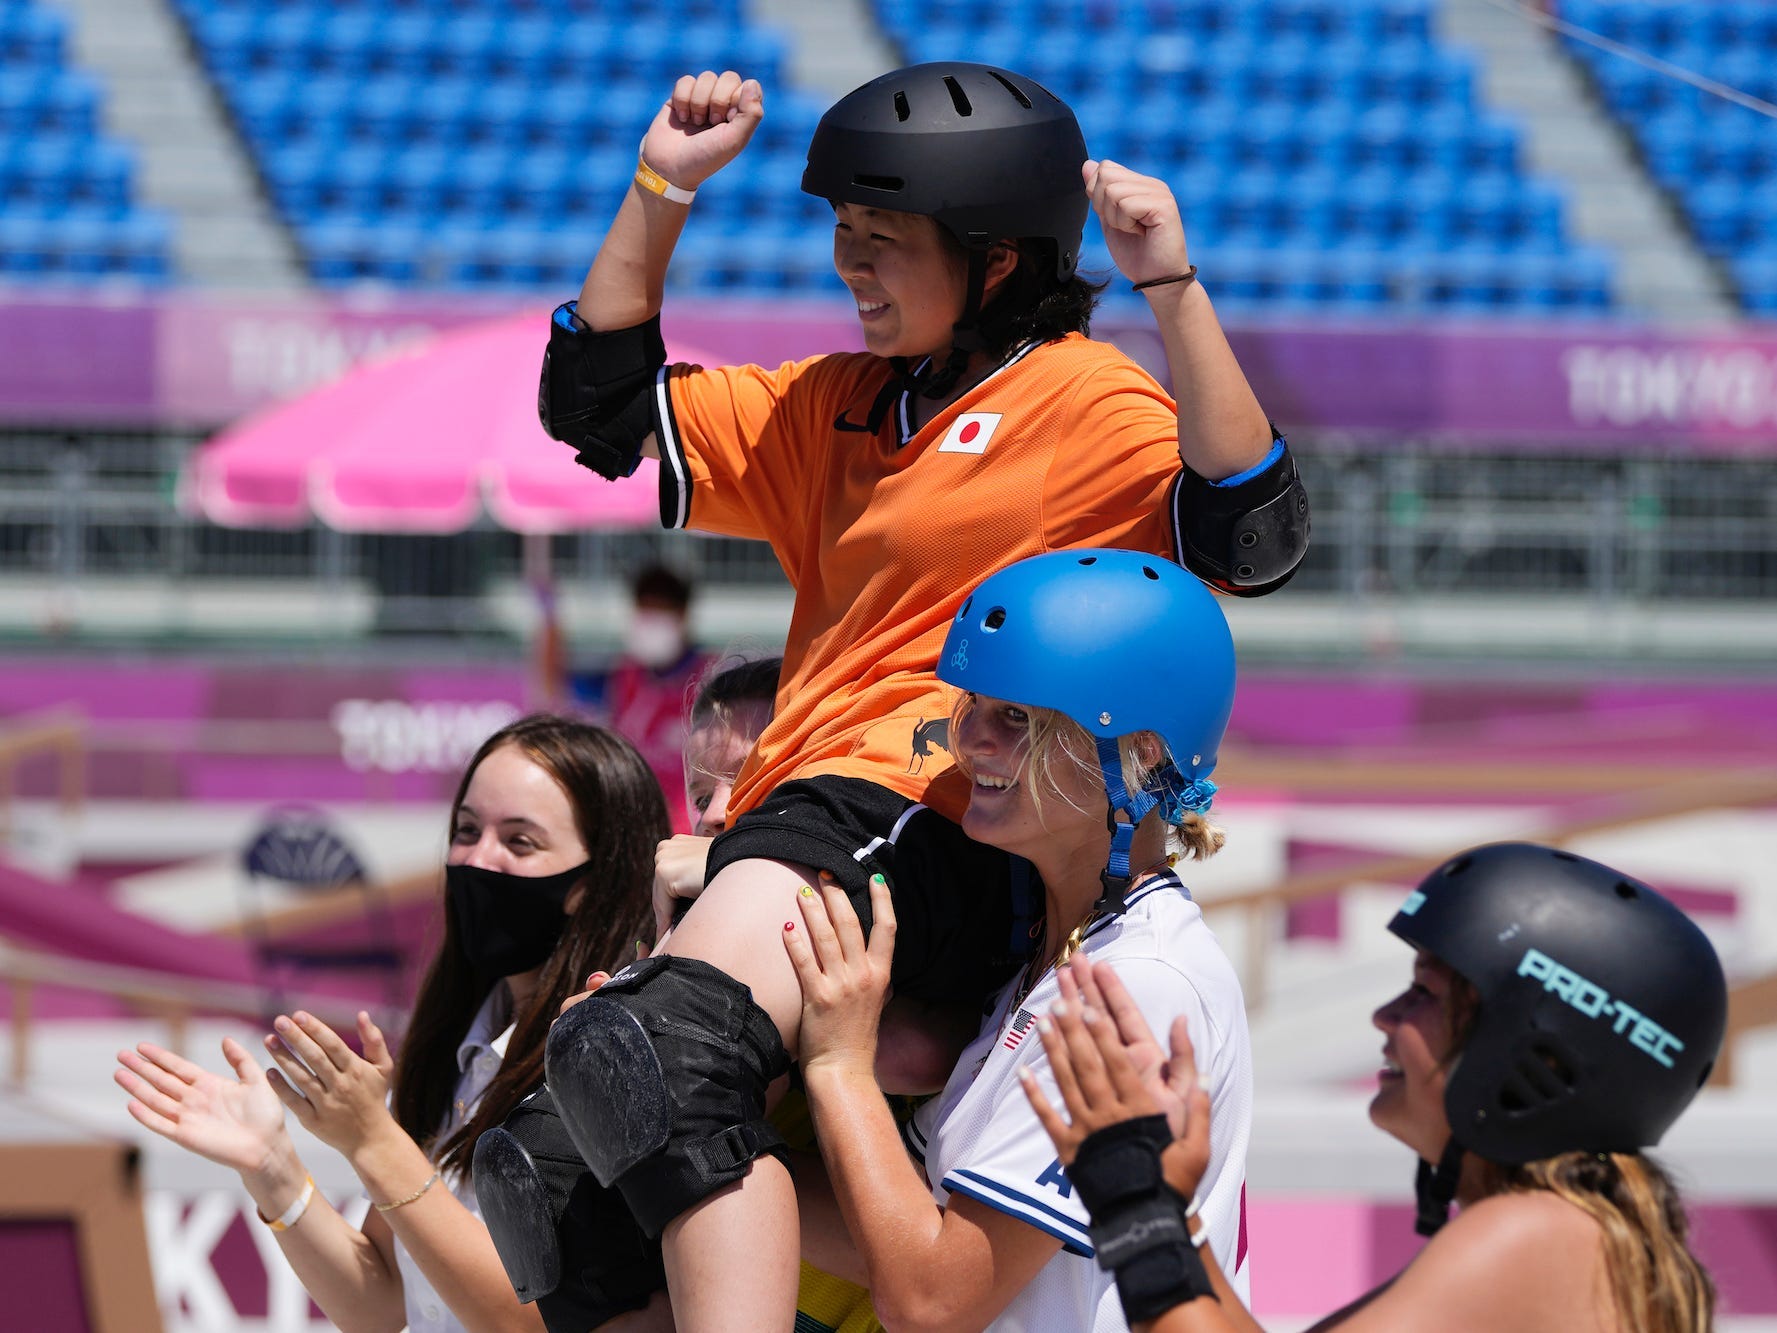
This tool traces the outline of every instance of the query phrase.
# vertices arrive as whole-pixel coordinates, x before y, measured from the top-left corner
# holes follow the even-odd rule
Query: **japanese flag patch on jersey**
[[[973,454],[983,454],[1003,415],[999,413],[963,413],[954,421],[938,447],[938,452]]]

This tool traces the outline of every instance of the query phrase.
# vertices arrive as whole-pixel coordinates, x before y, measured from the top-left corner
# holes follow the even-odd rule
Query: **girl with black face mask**
[[[517,721],[489,738],[471,760],[452,803],[442,939],[420,989],[399,1057],[392,1060],[381,1032],[360,1013],[361,1056],[310,1014],[280,1016],[265,1044],[277,1067],[263,1072],[245,1047],[224,1040],[234,1078],[221,1077],[150,1043],[120,1054],[116,1080],[131,1096],[131,1116],[172,1141],[236,1170],[287,1258],[323,1312],[343,1330],[455,1333],[463,1329],[543,1330],[536,1308],[519,1304],[477,1208],[469,1167],[476,1139],[542,1084],[544,1038],[563,1001],[595,970],[615,971],[653,936],[650,896],[655,846],[672,832],[654,773],[631,745],[612,731],[540,714]],[[314,1188],[285,1126],[285,1110],[350,1161],[374,1206],[361,1231],[347,1223]]]

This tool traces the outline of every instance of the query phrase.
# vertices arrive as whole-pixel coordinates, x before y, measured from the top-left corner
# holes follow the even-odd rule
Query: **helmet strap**
[[[923,380],[915,381],[925,397],[938,398],[949,392],[962,376],[973,353],[987,349],[979,329],[979,319],[984,298],[988,252],[986,248],[970,246],[966,250],[968,266],[966,292],[963,313],[953,326],[951,350],[943,366],[927,373]]]
[[[1130,792],[1124,782],[1120,752],[1116,738],[1097,737],[1095,743],[1107,795],[1107,827],[1113,837],[1105,871],[1100,872],[1102,891],[1092,910],[1100,915],[1113,915],[1124,911],[1126,894],[1131,883],[1130,856],[1136,828],[1145,816],[1160,803],[1155,796],[1145,791]],[[1118,820],[1119,813],[1127,818]]]
[[[1429,1237],[1437,1233],[1448,1220],[1449,1207],[1455,1196],[1465,1151],[1452,1135],[1436,1166],[1423,1159],[1419,1162],[1416,1183],[1417,1214],[1415,1228],[1418,1234]]]

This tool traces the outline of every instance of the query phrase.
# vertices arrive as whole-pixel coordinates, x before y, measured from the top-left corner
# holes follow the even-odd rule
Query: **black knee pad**
[[[763,1118],[766,1087],[791,1065],[774,1023],[743,985],[715,967],[695,960],[665,955],[633,963],[554,1024],[546,1046],[546,1069],[561,1117],[574,1144],[601,1184],[616,1185],[647,1236],[655,1238],[674,1217],[747,1173],[753,1160],[764,1153],[785,1154],[783,1140]]]
[[[666,1284],[660,1243],[644,1235],[617,1191],[600,1186],[573,1146],[546,1087],[516,1107],[503,1126],[483,1132],[475,1145],[472,1175],[481,1212],[520,1302],[535,1302],[549,1333],[585,1333],[619,1314],[643,1308]]]

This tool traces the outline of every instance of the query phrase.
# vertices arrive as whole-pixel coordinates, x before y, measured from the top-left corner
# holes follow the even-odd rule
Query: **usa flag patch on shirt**
[[[1017,1011],[1012,1023],[1002,1044],[1007,1049],[1016,1049],[1025,1037],[1034,1021],[1035,1013],[1021,1007]]]
[[[1003,415],[999,413],[964,413],[959,416],[946,433],[938,448],[938,452],[983,454]]]

